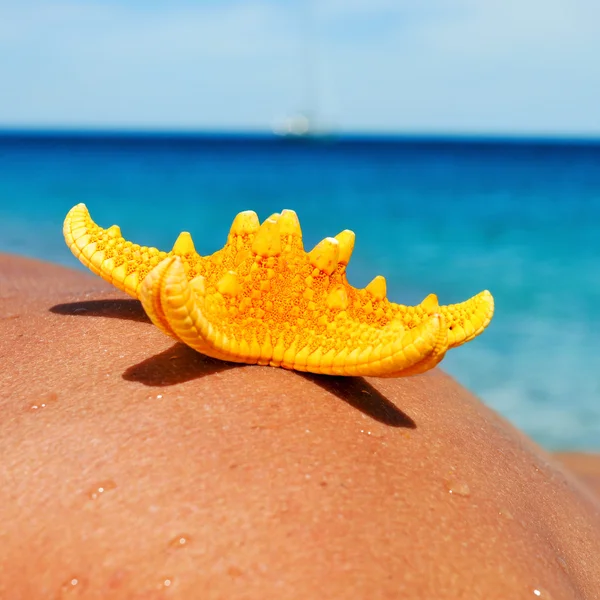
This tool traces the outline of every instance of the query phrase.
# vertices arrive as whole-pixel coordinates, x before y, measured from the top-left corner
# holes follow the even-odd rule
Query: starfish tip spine
[[[377,300],[381,300],[385,299],[387,290],[387,284],[384,276],[378,275],[367,285],[365,289],[373,298]]]
[[[267,218],[260,226],[254,238],[252,245],[252,250],[257,256],[266,257],[278,256],[281,252],[281,242],[279,228],[279,219]]]
[[[330,276],[335,270],[339,261],[339,243],[337,239],[332,237],[327,237],[317,244],[309,253],[309,260],[312,266]]]
[[[241,286],[238,277],[237,272],[230,270],[225,273],[222,278],[218,281],[217,288],[220,293],[225,296],[234,297],[238,295],[241,290]]]
[[[236,215],[230,229],[230,235],[247,235],[255,233],[260,228],[260,223],[256,212],[250,210],[240,212]]]
[[[120,227],[116,225],[113,225],[106,230],[106,231],[108,235],[114,238],[121,237],[121,232]]]
[[[302,233],[299,220],[295,211],[288,209],[283,209],[279,221],[280,234],[283,236],[288,235],[297,236],[300,240],[302,237]]]
[[[439,309],[439,303],[438,298],[436,294],[430,294],[421,302],[420,306],[427,312],[431,312]]]
[[[339,244],[339,263],[344,265],[348,264],[354,248],[355,240],[355,235],[353,231],[349,230],[344,230],[335,236]]]
[[[189,232],[184,231],[180,233],[174,245],[173,246],[172,251],[174,254],[184,256],[182,255],[193,253],[195,252],[195,248],[192,237]]]

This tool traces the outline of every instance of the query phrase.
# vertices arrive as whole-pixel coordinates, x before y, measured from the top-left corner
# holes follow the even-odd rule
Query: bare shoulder
[[[348,598],[595,598],[600,581],[600,507],[591,493],[550,457],[439,370],[408,379],[345,378],[305,375],[274,368],[240,366],[209,359],[171,340],[150,325],[139,304],[84,274],[13,257],[0,256],[0,355],[2,359],[0,402],[4,417],[0,423],[0,597],[147,598]]]

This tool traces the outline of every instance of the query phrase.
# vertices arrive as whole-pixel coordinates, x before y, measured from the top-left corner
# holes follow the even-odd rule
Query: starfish
[[[117,225],[104,229],[95,224],[84,204],[77,204],[66,216],[63,232],[67,245],[83,264],[121,290],[140,300],[149,318],[161,331],[206,355],[227,361],[274,366],[329,375],[395,377],[413,375],[429,370],[441,361],[448,350],[471,340],[486,328],[492,318],[494,307],[492,295],[486,290],[463,303],[441,306],[433,293],[416,306],[397,305],[386,298],[386,280],[378,275],[363,289],[354,288],[347,282],[346,269],[354,247],[355,235],[350,229],[324,239],[309,252],[304,251],[300,226],[296,213],[290,209],[273,214],[261,224],[255,212],[246,210],[235,217],[224,247],[208,257],[198,255],[189,232],[181,232],[170,253],[124,240]]]

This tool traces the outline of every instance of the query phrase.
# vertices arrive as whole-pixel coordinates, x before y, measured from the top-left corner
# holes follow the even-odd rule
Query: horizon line
[[[279,135],[268,129],[189,128],[143,127],[51,126],[23,125],[13,126],[0,123],[0,138],[13,137],[33,137],[130,138],[197,139],[243,139],[293,141],[314,141],[331,139],[342,141],[398,141],[449,142],[462,141],[469,142],[532,143],[600,145],[600,133],[585,134],[579,133],[483,132],[421,131],[379,131],[358,130],[317,132],[304,136],[291,136]]]

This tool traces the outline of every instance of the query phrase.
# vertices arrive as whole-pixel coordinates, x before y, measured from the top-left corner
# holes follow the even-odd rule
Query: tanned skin
[[[0,597],[12,600],[45,598],[200,598],[297,599],[340,598],[597,599],[600,588],[600,502],[583,483],[439,369],[414,377],[399,379],[344,378],[301,374],[271,367],[242,366],[209,359],[168,338],[149,323],[139,303],[90,275],[22,258],[0,255]],[[586,481],[593,484],[600,470],[598,458],[590,456]]]

